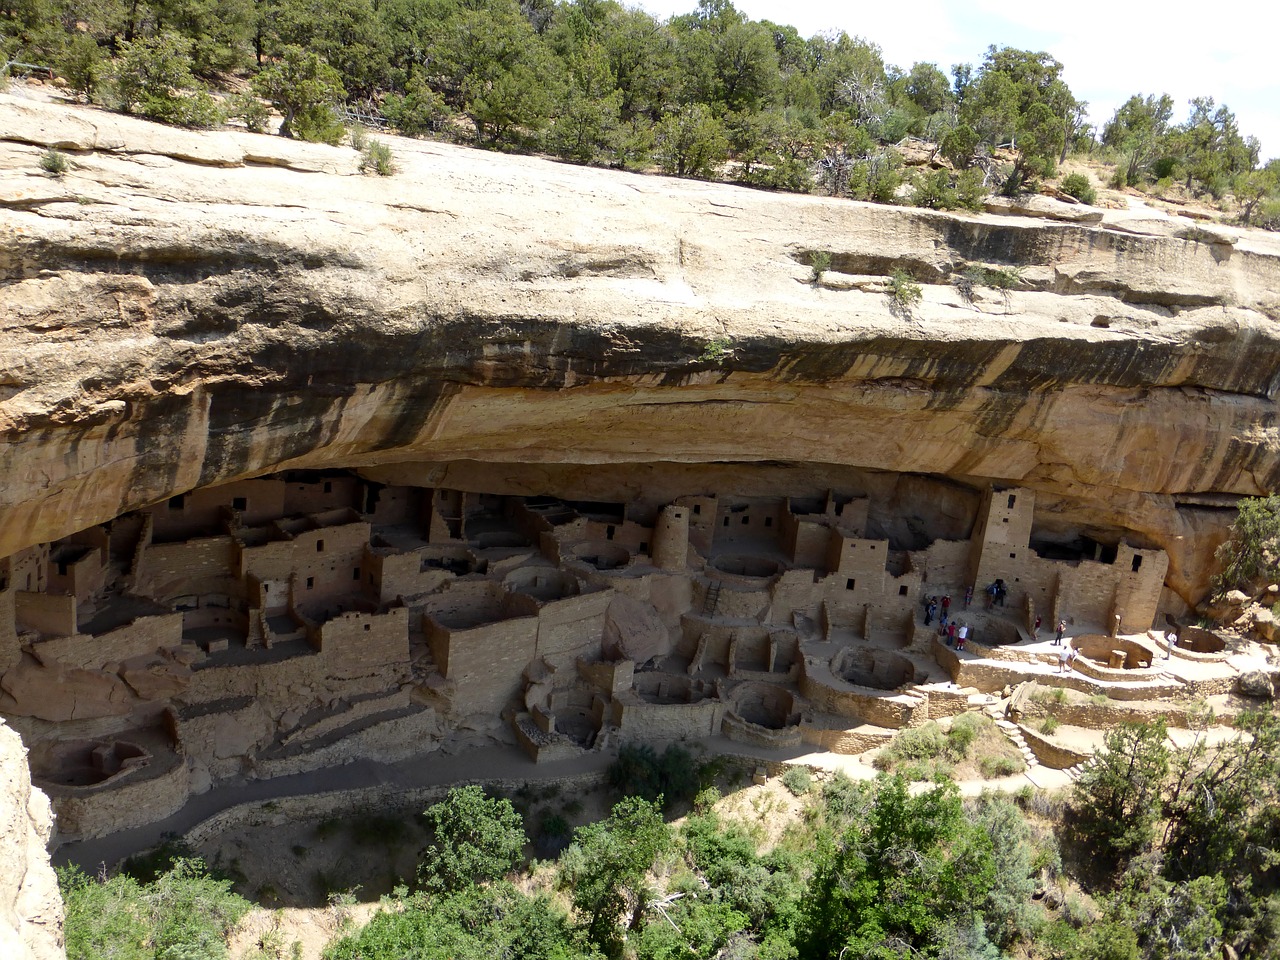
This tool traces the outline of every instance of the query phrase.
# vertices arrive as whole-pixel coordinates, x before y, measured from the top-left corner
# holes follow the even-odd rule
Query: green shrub
[[[938,170],[932,173],[918,176],[912,188],[911,200],[912,206],[934,209],[950,209],[957,205],[957,196],[951,182],[951,176],[947,170]]]
[[[1025,763],[1020,757],[1002,756],[987,756],[980,759],[979,766],[983,777],[987,779],[993,779],[1012,775],[1025,770]]]
[[[993,728],[994,724],[990,718],[975,712],[966,712],[954,718],[947,736],[947,751],[954,759],[959,760],[967,756],[970,748],[983,733]]]
[[[790,766],[781,778],[783,784],[794,796],[800,796],[810,792],[812,785],[812,777],[808,768],[803,766]]]
[[[498,879],[511,870],[521,858],[527,840],[520,818],[508,800],[488,798],[478,785],[450,789],[445,799],[428,808],[423,814],[433,831],[433,841],[418,869],[419,884],[435,893],[460,891],[472,885]]]
[[[396,171],[393,155],[389,146],[382,142],[374,140],[370,140],[364,149],[359,168],[362,173],[371,173],[384,177],[393,175]]]
[[[192,127],[212,127],[222,122],[223,116],[218,104],[194,77],[191,71],[191,40],[167,32],[122,43],[122,53],[114,65],[112,87],[116,105],[127,112],[163,123]]]
[[[830,269],[832,261],[831,253],[825,251],[815,251],[811,256],[810,264],[812,272],[811,279],[811,283],[818,284],[821,280],[826,271]]]
[[[359,152],[363,152],[369,142],[368,132],[362,124],[354,123],[347,127],[348,140],[351,148]]]
[[[1096,200],[1096,191],[1092,185],[1089,178],[1086,174],[1076,172],[1063,177],[1060,184],[1060,189],[1065,193],[1086,204],[1092,205]]]
[[[249,132],[262,133],[266,131],[270,113],[269,107],[259,98],[251,93],[238,93],[226,99],[226,115],[228,119],[242,121]]]
[[[975,169],[971,169],[960,172],[956,179],[955,189],[957,204],[964,209],[976,212],[981,212],[988,193],[982,171]]]
[[[1051,735],[1059,728],[1059,722],[1056,717],[1050,715],[1045,717],[1041,724],[1040,728],[1041,732],[1047,735]]]
[[[889,277],[889,284],[887,292],[893,306],[900,311],[907,312],[922,300],[922,289],[903,269],[895,269]]]
[[[621,748],[617,759],[610,767],[607,773],[608,782],[618,797],[639,797],[653,802],[661,798],[664,810],[669,810],[678,804],[692,801],[700,788],[701,770],[687,749],[675,744],[669,745],[660,756],[650,746],[628,744]]]
[[[55,177],[62,177],[69,169],[69,163],[65,155],[54,147],[50,147],[40,155],[39,162],[41,169]]]
[[[67,960],[153,960],[221,960],[227,956],[226,938],[251,905],[230,890],[231,882],[210,877],[200,860],[178,860],[169,871],[144,884],[123,873],[106,879],[90,878],[74,867],[59,871],[59,883],[66,912],[65,935]]]

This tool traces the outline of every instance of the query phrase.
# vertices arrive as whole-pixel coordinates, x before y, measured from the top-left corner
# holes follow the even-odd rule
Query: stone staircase
[[[1093,758],[1092,757],[1084,761],[1069,768],[1065,771],[1073,781],[1078,780],[1083,773],[1093,764]]]
[[[1019,727],[1014,723],[1006,719],[998,704],[992,704],[984,707],[984,712],[993,719],[1000,731],[1017,747],[1029,769],[1036,767],[1040,763],[1027,743]]]

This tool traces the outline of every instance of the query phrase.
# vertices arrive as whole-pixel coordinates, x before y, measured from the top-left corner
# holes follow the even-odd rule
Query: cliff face
[[[41,791],[32,788],[23,745],[18,736],[0,720],[0,955],[13,960],[52,960],[64,956],[62,945],[62,908],[56,880],[46,849],[52,825],[50,803]]]
[[[396,141],[397,176],[359,177],[354,152],[246,134],[181,132],[109,115],[0,96],[0,557],[202,485],[299,467],[355,467],[373,477],[511,492],[614,497],[716,464],[744,489],[781,477],[779,494],[808,492],[845,472],[919,474],[973,486],[992,481],[1034,489],[1043,530],[1128,538],[1169,551],[1169,585],[1187,603],[1200,599],[1235,496],[1275,490],[1280,472],[1274,396],[1280,383],[1280,244],[1273,238],[1125,211],[1091,222],[934,213],[614,173],[420,142]],[[1021,269],[1021,285],[1010,293],[952,283],[970,262]],[[920,304],[901,308],[884,291],[892,270],[905,269],[924,286]],[[41,175],[36,158],[48,144],[68,150],[73,170],[61,180]],[[831,254],[831,270],[815,285],[809,264],[818,250]]]

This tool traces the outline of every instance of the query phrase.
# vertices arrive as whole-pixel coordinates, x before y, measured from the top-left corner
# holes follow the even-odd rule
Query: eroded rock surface
[[[53,825],[49,801],[41,791],[32,787],[23,744],[17,735],[0,720],[0,956],[14,960],[59,960],[65,956],[62,944],[63,911],[56,880],[46,848]]]

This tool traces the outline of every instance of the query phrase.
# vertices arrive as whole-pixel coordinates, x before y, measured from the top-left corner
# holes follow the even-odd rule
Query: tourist
[[[963,601],[963,609],[967,610],[971,604],[973,593],[973,585],[967,585],[965,591]]]
[[[1060,674],[1064,674],[1069,672],[1069,666],[1074,657],[1074,649],[1067,645],[1059,652]]]
[[[941,607],[942,615],[944,622],[948,615],[951,599],[949,595],[943,595],[941,602]]]
[[[966,641],[969,635],[969,627],[966,623],[961,622],[957,631],[956,638],[956,649],[963,651]]]
[[[995,582],[995,598],[998,605],[1004,607],[1005,596],[1007,591],[1003,580],[998,578]]]
[[[936,597],[931,597],[926,607],[925,620],[924,622],[926,626],[930,625],[936,612]]]
[[[1033,631],[1033,637],[1038,640],[1038,634],[1042,624],[1042,620],[1041,616],[1037,615],[1034,620]]]
[[[952,621],[947,628],[947,646],[951,647],[954,646],[957,634],[957,626],[955,621]]]
[[[1059,620],[1056,630],[1055,638],[1052,645],[1061,645],[1067,625],[1065,618]]]

